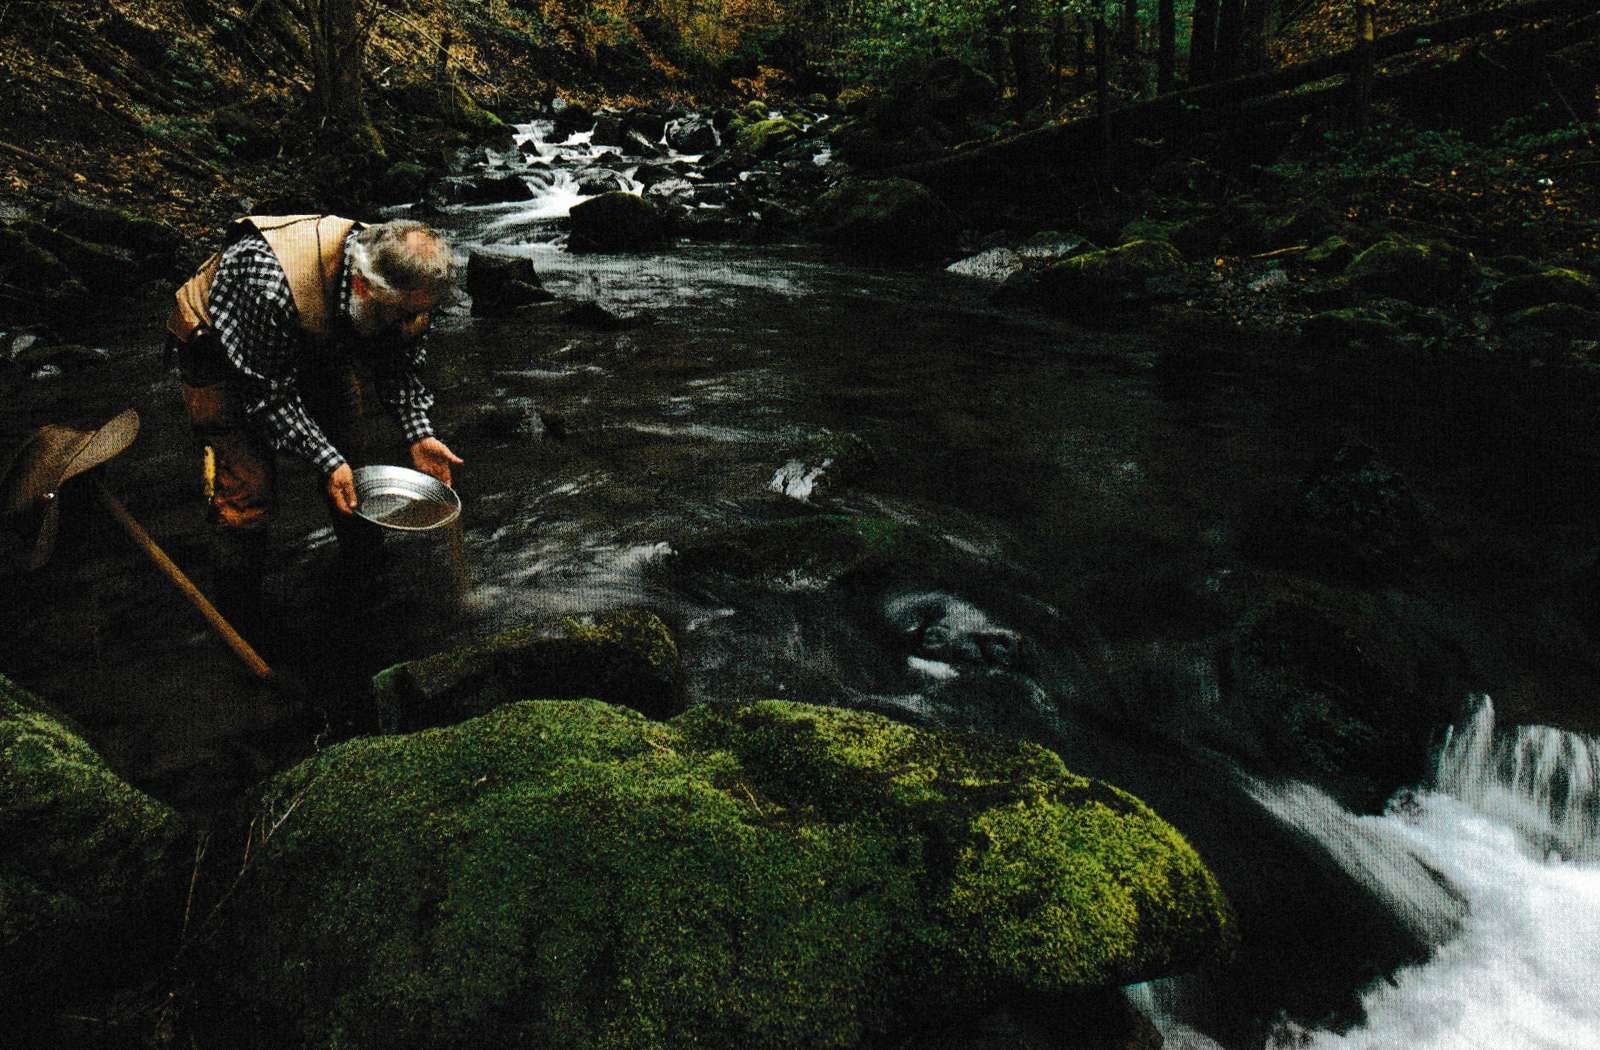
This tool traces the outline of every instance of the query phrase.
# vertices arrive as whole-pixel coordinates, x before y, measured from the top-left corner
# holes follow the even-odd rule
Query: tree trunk
[[[1158,9],[1158,77],[1157,94],[1166,94],[1175,90],[1175,0],[1159,0]]]
[[[1096,18],[1093,23],[1094,43],[1096,58],[1096,103],[1100,129],[1100,169],[1102,181],[1109,184],[1113,171],[1113,148],[1111,114],[1111,107],[1109,95],[1109,67],[1110,59],[1109,34],[1103,18]]]
[[[1080,95],[1085,91],[1090,68],[1089,43],[1089,33],[1085,26],[1084,18],[1080,15],[1076,20],[1075,39],[1077,60],[1076,64],[1077,78],[1077,94]]]
[[[1137,15],[1138,4],[1137,0],[1123,0],[1120,30],[1120,46],[1123,54],[1131,60],[1136,54],[1139,46]]]
[[[1066,27],[1064,14],[1058,10],[1053,20],[1051,57],[1050,106],[1052,110],[1058,110],[1062,102],[1061,96],[1066,57]]]
[[[1267,67],[1268,28],[1273,0],[1246,0],[1244,17],[1245,23],[1244,72],[1248,74],[1259,73]]]
[[[312,96],[315,115],[322,126],[338,129],[362,127],[368,123],[364,102],[362,73],[369,26],[362,16],[365,0],[297,0],[286,4],[306,28],[313,78]]]
[[[1189,70],[1189,81],[1192,86],[1208,83],[1214,79],[1214,71],[1217,29],[1217,0],[1195,0],[1192,21],[1192,33]]]
[[[1039,106],[1042,94],[1042,58],[1039,45],[1029,23],[1029,3],[1019,0],[1010,9],[1011,21],[1008,27],[1008,39],[1015,82],[1014,104],[1016,116],[1020,119]]]
[[[1242,55],[1244,22],[1243,11],[1244,0],[1219,0],[1219,21],[1216,42],[1215,79],[1221,81],[1232,79],[1242,73]]]
[[[1375,26],[1376,0],[1356,0],[1356,33],[1355,50],[1357,66],[1355,75],[1354,126],[1359,131],[1364,132],[1368,126],[1370,115],[1370,106],[1376,61],[1376,41]]]

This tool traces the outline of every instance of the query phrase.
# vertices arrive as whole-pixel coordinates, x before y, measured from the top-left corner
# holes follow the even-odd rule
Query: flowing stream
[[[1094,665],[1119,621],[1163,632],[1172,704],[1204,714],[1220,702],[1215,666],[1184,648],[1185,626],[1168,581],[1192,580],[1196,602],[1226,597],[1239,522],[1264,494],[1297,477],[1326,436],[1326,417],[1225,368],[1170,386],[1159,339],[997,311],[982,280],[936,270],[862,268],[805,245],[692,245],[630,255],[571,255],[563,224],[584,170],[605,163],[637,190],[636,167],[579,137],[553,145],[539,123],[519,129],[518,150],[484,156],[491,171],[522,174],[539,195],[513,204],[446,207],[432,216],[463,248],[530,257],[559,303],[504,318],[475,318],[461,302],[438,318],[430,349],[440,430],[466,462],[456,475],[464,506],[457,534],[395,538],[390,567],[368,580],[340,578],[310,472],[288,468],[270,592],[285,611],[265,654],[280,666],[355,695],[385,665],[554,614],[643,605],[663,615],[679,638],[693,698],[783,697],[878,710],[919,721],[1021,734],[1057,748],[1075,770],[1113,780],[1146,798],[1224,868],[1255,865],[1252,825],[1307,834],[1394,926],[1437,952],[1363,996],[1368,1022],[1342,1034],[1281,1022],[1275,1036],[1289,1046],[1600,1046],[1600,1022],[1583,978],[1600,971],[1600,876],[1595,862],[1595,744],[1550,730],[1494,738],[1488,702],[1446,748],[1436,782],[1378,817],[1353,817],[1310,788],[1242,782],[1227,764],[1167,743],[1130,742]],[[67,502],[57,557],[0,608],[0,667],[75,716],[118,770],[161,796],[195,807],[272,769],[304,734],[270,694],[252,695],[222,649],[82,498]],[[41,378],[27,395],[32,420],[141,409],[141,440],[108,469],[108,482],[181,565],[204,565],[205,534],[193,496],[186,422],[146,334],[90,378]],[[1167,1028],[1170,1046],[1236,1046],[1238,1029],[1185,1013],[1196,994],[1165,983],[1135,993]],[[840,534],[913,537],[864,571],[827,551]],[[374,420],[372,462],[402,462],[385,420]],[[584,300],[621,319],[599,324],[566,314]],[[371,716],[352,700],[343,731],[366,730]],[[1273,1008],[1232,987],[1251,1017]]]

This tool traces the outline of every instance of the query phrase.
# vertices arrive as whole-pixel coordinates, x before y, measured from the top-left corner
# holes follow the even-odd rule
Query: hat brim
[[[129,408],[93,431],[81,431],[55,425],[40,427],[10,455],[4,474],[0,474],[0,513],[9,532],[6,555],[14,568],[27,572],[41,568],[52,553],[59,525],[59,502],[51,497],[67,480],[100,465],[124,451],[136,437],[140,426],[136,410]]]

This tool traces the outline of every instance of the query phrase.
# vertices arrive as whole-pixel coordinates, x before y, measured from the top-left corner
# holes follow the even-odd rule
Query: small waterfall
[[[1470,700],[1471,714],[1464,729],[1452,728],[1436,763],[1435,788],[1472,806],[1476,811],[1502,820],[1527,836],[1536,846],[1563,857],[1588,860],[1600,859],[1600,744],[1587,737],[1546,726],[1527,725],[1496,735],[1494,729],[1494,710],[1489,697],[1479,695]]]
[[[1475,697],[1465,726],[1451,732],[1437,759],[1434,789],[1399,795],[1384,817],[1344,817],[1344,821],[1376,822],[1468,902],[1459,931],[1426,962],[1400,971],[1364,994],[1367,1024],[1342,1034],[1281,1025],[1273,1045],[1345,1050],[1502,1048],[1553,1050],[1600,1046],[1600,1003],[1589,990],[1600,967],[1600,881],[1596,829],[1597,742],[1591,738],[1545,726],[1522,726],[1496,734],[1492,704],[1487,697]]]
[[[1465,909],[1461,897],[1419,853],[1397,822],[1387,817],[1358,816],[1345,811],[1332,797],[1305,783],[1270,784],[1247,780],[1247,788],[1254,798],[1280,819],[1317,841],[1343,870],[1385,904],[1392,916],[1423,944],[1438,946],[1455,934]]]

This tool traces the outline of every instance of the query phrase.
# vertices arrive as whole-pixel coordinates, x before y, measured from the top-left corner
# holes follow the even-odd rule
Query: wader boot
[[[264,528],[246,530],[215,529],[213,548],[213,600],[220,613],[253,648],[264,644],[271,620],[266,607],[263,582],[270,554],[270,531]]]

